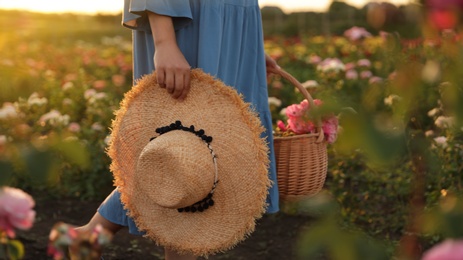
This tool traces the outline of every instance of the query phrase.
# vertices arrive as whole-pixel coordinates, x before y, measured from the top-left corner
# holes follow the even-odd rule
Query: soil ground
[[[297,259],[297,243],[301,232],[306,229],[312,220],[311,217],[279,213],[265,216],[257,222],[256,231],[247,239],[228,252],[208,257],[210,259],[266,259]],[[74,199],[59,199],[41,198],[35,194],[36,205],[35,209],[37,213],[36,221],[32,229],[23,232],[19,232],[18,237],[25,246],[26,253],[24,260],[35,260],[52,259],[47,254],[48,235],[53,225],[59,221],[75,225],[81,225],[85,223],[91,218],[101,202],[85,202]],[[114,237],[110,246],[105,249],[103,256],[105,260],[120,259],[163,259],[163,249],[154,245],[151,241],[145,238],[128,234],[127,230],[122,230]]]

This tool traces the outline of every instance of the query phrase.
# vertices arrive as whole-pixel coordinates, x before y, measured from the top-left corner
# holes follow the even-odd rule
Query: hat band
[[[198,212],[202,212],[210,207],[214,205],[213,195],[217,185],[219,181],[218,176],[217,157],[210,144],[213,139],[211,136],[207,136],[203,129],[196,131],[194,126],[187,127],[182,125],[181,121],[178,120],[173,123],[167,126],[160,127],[155,130],[157,134],[161,135],[174,130],[181,130],[192,133],[202,139],[206,144],[211,153],[214,165],[215,176],[214,177],[214,182],[211,190],[205,198],[189,206],[181,208],[177,208],[178,212],[189,212],[193,213]],[[157,137],[151,137],[150,141],[154,140]]]

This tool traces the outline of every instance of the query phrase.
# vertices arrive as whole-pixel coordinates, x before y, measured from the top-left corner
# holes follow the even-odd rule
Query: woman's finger
[[[173,71],[171,70],[167,70],[166,72],[165,85],[168,93],[171,94],[174,92],[175,86],[175,76]]]
[[[184,77],[181,71],[179,70],[177,70],[175,74],[175,87],[173,92],[172,93],[172,97],[176,99],[180,97],[182,95],[184,86]]]
[[[156,75],[158,83],[161,88],[165,88],[165,71],[163,69],[160,69],[156,70]]]
[[[183,85],[184,85],[182,94],[180,95],[179,100],[184,100],[188,94],[190,90],[191,85],[190,84],[190,70],[188,70],[184,75],[184,81]]]

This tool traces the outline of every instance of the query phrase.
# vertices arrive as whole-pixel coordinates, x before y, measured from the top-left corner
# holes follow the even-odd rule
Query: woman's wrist
[[[176,44],[175,30],[174,29],[173,22],[171,17],[157,14],[156,13],[148,12],[148,16],[155,46],[158,47],[165,45]]]

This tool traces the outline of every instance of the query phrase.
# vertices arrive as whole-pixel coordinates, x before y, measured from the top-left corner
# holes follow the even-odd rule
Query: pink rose
[[[73,122],[69,124],[68,129],[70,132],[74,132],[75,133],[79,132],[81,128],[79,124],[75,122]]]
[[[371,61],[367,59],[361,59],[357,61],[357,65],[360,67],[371,67]]]
[[[321,62],[322,61],[321,57],[320,57],[316,55],[311,55],[308,60],[310,64],[317,64]]]
[[[337,137],[338,125],[338,121],[337,117],[333,116],[328,119],[323,121],[323,123],[322,127],[325,137],[326,141],[329,143],[333,143],[336,141]]]
[[[364,28],[355,26],[349,29],[344,32],[344,36],[351,40],[351,41],[355,41],[359,40],[363,38],[369,37],[372,35]]]
[[[355,63],[351,62],[347,63],[345,65],[345,70],[347,71],[355,69],[356,65]]]
[[[373,75],[371,71],[363,71],[360,73],[360,77],[363,79],[366,79],[372,77]]]
[[[310,104],[307,99],[305,99],[299,104],[301,111],[302,109],[303,114],[304,114],[309,110],[310,106]],[[321,100],[317,99],[313,99],[313,102],[315,106],[320,106],[324,103]]]
[[[35,216],[35,211],[31,209],[35,206],[35,202],[31,196],[19,189],[9,187],[5,187],[0,189],[0,229],[5,231],[9,237],[15,237],[14,228],[22,229],[23,230],[31,228],[33,224]]]
[[[309,109],[310,105],[308,101],[309,100],[304,99],[299,105],[300,108],[303,114],[306,113],[307,110]]]
[[[298,134],[305,134],[314,131],[314,124],[311,122],[304,121],[303,119],[299,117],[300,118],[290,118],[287,120],[289,128],[295,133]]]
[[[463,240],[456,240],[448,239],[443,242],[433,247],[424,253],[422,260],[443,260],[441,259],[450,260],[458,260],[463,259]]]
[[[378,84],[382,82],[382,78],[375,76],[371,77],[369,80],[369,84]]]
[[[288,106],[286,110],[286,114],[288,118],[296,118],[301,117],[304,113],[304,107],[299,104],[295,104]]]
[[[112,77],[112,81],[114,85],[119,87],[124,85],[126,81],[126,80],[125,76],[118,74],[117,75],[113,75]]]
[[[284,122],[283,122],[280,120],[277,121],[277,126],[280,130],[280,131],[284,132],[287,131],[287,127],[285,126]]]
[[[87,99],[87,100],[94,96],[97,93],[95,89],[89,89],[85,91],[84,94],[85,99]]]
[[[96,80],[98,81],[94,81],[93,84],[93,88],[97,90],[101,90],[105,88],[107,84],[106,85],[106,81],[102,80]]]
[[[355,70],[348,70],[345,75],[345,78],[350,80],[354,80],[358,79],[358,72]]]
[[[313,101],[316,106],[320,106],[324,103],[322,101],[318,99],[314,99]]]

